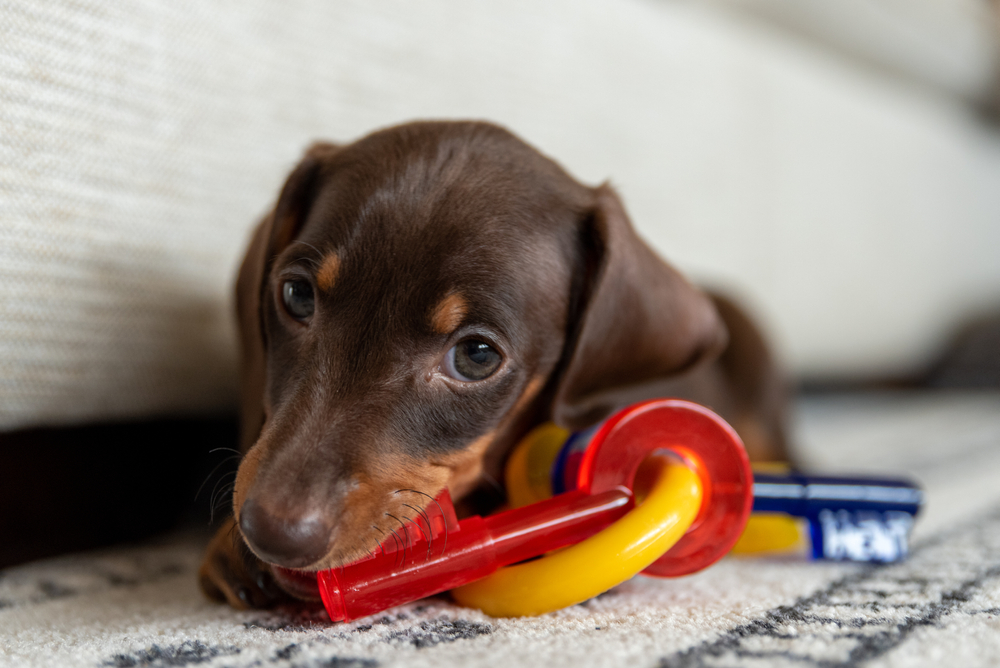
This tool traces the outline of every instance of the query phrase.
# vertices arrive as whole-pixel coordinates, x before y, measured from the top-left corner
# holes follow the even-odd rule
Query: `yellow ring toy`
[[[552,465],[571,432],[552,423],[546,423],[534,429],[517,445],[511,454],[505,467],[505,486],[510,507],[517,508],[549,498],[553,495],[550,473]]]

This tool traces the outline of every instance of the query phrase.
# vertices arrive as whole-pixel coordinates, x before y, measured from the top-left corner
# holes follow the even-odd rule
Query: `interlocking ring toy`
[[[385,541],[373,555],[344,567],[315,573],[323,603],[333,621],[349,621],[450,589],[456,601],[495,616],[533,616],[582,602],[640,573],[661,577],[688,575],[711,565],[735,547],[737,552],[775,551],[811,543],[812,558],[889,562],[906,557],[909,531],[924,499],[918,485],[905,479],[815,477],[792,473],[758,473],[755,481],[743,445],[733,429],[707,408],[679,399],[658,399],[630,406],[590,430],[573,434],[550,423],[537,428],[516,447],[505,471],[510,509],[487,517],[473,516],[458,522],[447,490]],[[312,574],[288,571],[287,575],[311,579]]]
[[[660,399],[629,406],[589,432],[577,436],[570,489],[487,517],[473,516],[458,522],[447,491],[369,557],[340,568],[318,572],[317,579],[324,604],[332,621],[349,621],[450,589],[459,603],[479,608],[492,616],[525,616],[545,613],[584,601],[640,573],[663,577],[686,575],[709,566],[730,551],[742,533],[753,504],[753,478],[745,450],[734,430],[710,410],[682,399]],[[526,496],[511,490],[512,506]]]

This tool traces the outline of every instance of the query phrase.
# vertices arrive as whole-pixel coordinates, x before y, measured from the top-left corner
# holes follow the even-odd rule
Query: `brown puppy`
[[[242,345],[242,460],[233,495],[234,518],[212,541],[201,574],[205,593],[238,607],[267,605],[286,595],[316,596],[273,567],[314,570],[340,565],[366,555],[446,486],[457,501],[499,480],[506,453],[533,426],[550,419],[573,430],[589,426],[627,403],[655,396],[686,396],[715,407],[731,420],[757,458],[776,458],[783,453],[781,385],[754,327],[727,302],[706,298],[638,239],[617,196],[609,187],[588,188],[571,179],[559,166],[499,127],[480,122],[413,123],[377,132],[349,146],[314,144],[287,180],[273,212],[259,225],[240,272],[237,289]],[[736,336],[728,347],[726,319]]]

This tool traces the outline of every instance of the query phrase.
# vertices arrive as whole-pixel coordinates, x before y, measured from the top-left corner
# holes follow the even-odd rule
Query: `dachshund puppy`
[[[213,538],[200,573],[204,592],[237,607],[264,607],[285,597],[316,598],[314,588],[298,586],[289,569],[313,571],[338,566],[368,555],[399,523],[415,516],[443,489],[485,511],[501,499],[482,492],[500,480],[506,454],[529,429],[548,419],[573,430],[588,427],[628,403],[657,396],[683,396],[713,407],[731,421],[756,459],[774,459],[783,456],[782,386],[759,334],[734,305],[699,292],[637,237],[617,195],[609,186],[586,187],[503,128],[479,122],[420,122],[382,130],[344,147],[321,142],[311,147],[285,183],[274,209],[256,230],[236,283],[242,348],[242,457],[233,494],[233,519]]]

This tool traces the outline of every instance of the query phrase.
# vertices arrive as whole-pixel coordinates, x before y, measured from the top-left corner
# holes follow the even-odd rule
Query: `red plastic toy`
[[[672,548],[646,560],[645,574],[663,577],[680,576],[705,568],[726,554],[741,535],[751,509],[753,478],[744,449],[733,429],[712,412],[688,401],[653,400],[629,407],[607,420],[593,436],[583,455],[577,474],[577,489],[526,506],[485,517],[475,516],[458,521],[446,490],[399,535],[390,536],[372,556],[343,567],[319,572],[316,576],[323,601],[332,621],[348,621],[486,578],[506,565],[518,563],[578,543],[597,540],[594,536],[631,512],[636,505],[637,479],[641,464],[659,458],[661,465],[694,471],[691,496],[697,504],[684,521],[691,524]],[[530,606],[524,610],[482,605],[490,614],[534,614],[547,608]],[[607,555],[609,565],[624,557],[617,553]],[[567,573],[566,578],[579,579],[587,574]],[[601,565],[587,560],[588,568],[601,569]]]

